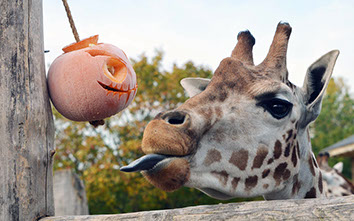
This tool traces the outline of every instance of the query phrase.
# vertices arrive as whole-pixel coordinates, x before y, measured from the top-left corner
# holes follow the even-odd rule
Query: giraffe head
[[[301,185],[299,171],[306,170],[302,176],[311,178],[320,175],[315,173],[313,156],[308,138],[307,129],[308,124],[316,119],[320,111],[321,101],[339,52],[335,50],[324,55],[309,67],[303,87],[299,88],[289,82],[286,64],[286,52],[291,29],[288,23],[279,23],[267,56],[261,64],[254,66],[252,51],[255,40],[249,31],[240,32],[237,37],[238,42],[230,57],[223,59],[211,79],[192,78],[182,79],[181,84],[191,98],[176,109],[158,114],[146,127],[142,143],[142,150],[147,155],[121,170],[132,171],[142,170],[143,175],[155,186],[167,191],[173,191],[183,186],[194,187],[215,198],[226,199],[237,197],[249,197],[263,195],[273,198],[290,197],[283,191],[287,186],[287,192],[298,193]],[[309,191],[310,197],[320,193],[318,189],[302,192],[302,198]],[[300,160],[307,165],[302,169]]]
[[[328,165],[329,154],[330,153],[326,152],[324,153],[320,153],[317,157],[318,165],[322,172],[322,175],[324,183],[326,187],[325,190],[326,194],[328,197],[343,196],[354,194],[354,185],[351,183],[352,182],[342,175],[343,167],[343,163],[341,162],[338,163],[333,166],[333,168]]]

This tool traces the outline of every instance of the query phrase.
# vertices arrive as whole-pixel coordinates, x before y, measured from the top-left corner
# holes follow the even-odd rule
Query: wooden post
[[[354,183],[354,156],[352,156],[351,159],[351,176],[353,177],[351,177],[353,185]]]
[[[55,211],[55,216],[74,215],[89,215],[88,205],[85,188],[83,181],[79,178],[77,174],[70,169],[65,169],[63,170],[58,170],[54,173],[53,186],[54,193]]]
[[[54,133],[52,114],[47,92],[44,59],[43,36],[42,0],[23,0],[19,1],[7,0],[0,0],[0,7],[0,220],[37,220],[38,218],[54,214],[52,182],[52,162],[51,157],[54,153],[53,149]]]

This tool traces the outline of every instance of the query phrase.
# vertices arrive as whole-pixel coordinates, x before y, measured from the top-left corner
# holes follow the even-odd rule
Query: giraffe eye
[[[274,98],[261,102],[259,105],[261,106],[273,116],[274,118],[279,119],[283,118],[288,115],[292,108],[293,104],[285,100]]]

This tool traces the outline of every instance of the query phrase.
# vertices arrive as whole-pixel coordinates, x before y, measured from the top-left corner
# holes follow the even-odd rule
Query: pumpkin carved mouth
[[[123,93],[129,93],[136,90],[137,88],[137,86],[135,86],[135,88],[128,90],[124,90],[121,88],[120,90],[118,87],[114,87],[113,84],[107,85],[106,85],[103,83],[99,81],[97,81],[101,87],[108,91],[108,92]]]

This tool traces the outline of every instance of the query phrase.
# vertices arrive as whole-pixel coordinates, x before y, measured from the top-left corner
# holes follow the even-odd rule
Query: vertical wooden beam
[[[42,0],[0,0],[0,7],[0,127],[0,220],[37,220],[38,218],[54,214],[52,182],[52,163],[51,156],[53,152],[54,130],[52,114],[47,92],[44,59],[43,36]]]
[[[89,213],[88,205],[85,188],[83,181],[79,178],[77,174],[70,169],[65,169],[63,170],[59,170],[55,171],[54,175],[53,184],[54,193],[55,211],[55,216],[76,215],[88,215]]]

